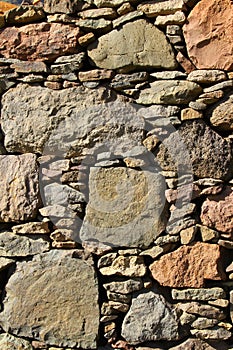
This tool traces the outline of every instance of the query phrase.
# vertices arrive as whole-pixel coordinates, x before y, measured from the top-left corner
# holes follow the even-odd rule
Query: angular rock
[[[36,217],[39,206],[41,202],[39,195],[38,167],[36,161],[36,155],[30,154],[26,154],[17,156],[11,155],[6,155],[0,156],[0,186],[1,190],[0,203],[1,210],[0,215],[0,222],[9,222],[11,221],[18,222],[32,219]]]
[[[188,75],[187,80],[195,82],[201,84],[210,84],[220,82],[226,80],[227,80],[227,76],[225,72],[221,70],[207,70],[203,69],[201,70],[197,70],[193,71]]]
[[[205,317],[212,319],[216,319],[220,321],[226,318],[226,313],[222,310],[219,309],[219,308],[208,305],[202,304],[198,302],[189,302],[191,303],[186,303],[178,304],[178,306],[177,307],[185,312]]]
[[[151,73],[150,76],[154,77],[159,80],[161,79],[164,80],[175,79],[179,79],[186,78],[187,75],[185,73],[178,71],[161,71],[163,72],[159,72]]]
[[[159,1],[150,1],[144,2],[137,7],[140,11],[144,12],[146,16],[151,17],[156,17],[159,15],[165,15],[175,13],[176,11],[184,9],[184,1],[182,0],[169,0],[165,2]]]
[[[6,13],[5,14],[5,19],[7,24],[14,25],[19,25],[41,21],[45,18],[45,14],[42,8],[38,8],[30,6],[21,6],[12,9]]]
[[[48,222],[46,221],[44,222],[30,222],[25,224],[17,225],[13,226],[12,229],[13,233],[16,234],[45,234],[50,233],[50,230],[48,226]]]
[[[197,231],[197,227],[196,226],[193,226],[189,227],[180,231],[180,238],[181,244],[189,244],[194,241]]]
[[[203,118],[203,113],[200,111],[195,110],[191,108],[186,108],[181,111],[181,120],[183,121],[187,120]]]
[[[86,213],[80,233],[81,240],[97,241],[120,247],[120,246],[133,247],[148,247],[163,230],[165,226],[162,213],[164,206],[164,197],[162,189],[164,184],[160,175],[145,169],[143,172],[129,168],[118,167],[114,168],[102,168],[90,167],[89,184],[89,201],[86,209]]]
[[[117,281],[104,284],[103,286],[107,291],[116,292],[114,293],[128,294],[139,290],[143,288],[143,284],[142,279],[138,278],[133,278],[135,279],[131,279],[124,281]]]
[[[214,107],[211,112],[210,122],[217,130],[222,131],[226,131],[228,132],[233,131],[233,96],[231,96],[223,102]]]
[[[221,327],[215,327],[211,329],[196,330],[192,329],[190,331],[192,335],[196,335],[194,336],[201,339],[212,340],[226,340],[230,338],[231,338],[232,334],[231,332]]]
[[[148,73],[146,72],[136,72],[138,73],[124,74],[118,74],[112,79],[111,83],[111,87],[117,90],[119,90],[134,87],[135,85],[135,84],[146,81],[148,78]]]
[[[216,349],[215,345],[214,347],[210,345],[202,340],[198,339],[190,339],[192,338],[188,339],[180,345],[170,348],[170,350],[186,350],[190,349],[195,350],[216,350]],[[221,349],[224,350],[227,350],[227,348],[223,345]],[[220,350],[220,348],[218,348],[219,350]]]
[[[181,51],[179,51],[176,57],[177,62],[178,62],[185,71],[187,73],[189,73],[196,69],[196,68],[193,64],[188,58],[183,55]]]
[[[93,30],[93,31],[97,30],[102,32],[103,33],[107,32],[107,31],[111,30],[112,26],[112,21],[108,20],[103,19],[105,18],[101,18],[99,19],[80,19],[76,21],[76,25],[85,31],[86,30]]]
[[[82,35],[78,27],[69,24],[51,23],[41,22],[43,23],[30,24],[19,27],[5,27],[0,33],[0,42],[1,40],[0,54],[7,58],[17,58],[22,60],[35,61],[50,61],[60,56],[61,55],[79,52],[78,45],[78,37]]]
[[[211,240],[219,237],[219,233],[217,231],[213,230],[206,226],[200,225],[198,225],[201,235],[202,239],[204,242],[211,241]]]
[[[213,92],[221,90],[228,90],[232,91],[233,83],[233,79],[225,81],[224,81],[211,86],[206,88],[203,90],[205,94],[206,93]]]
[[[188,16],[187,23],[184,25],[183,30],[189,56],[193,63],[200,69],[216,69],[231,70],[233,66],[232,59],[232,49],[233,51],[232,34],[233,6],[231,0],[203,0],[197,4]],[[221,21],[223,17],[225,21]]]
[[[148,105],[153,104],[163,104],[167,105],[169,104],[173,105],[180,104],[186,104],[197,97],[202,91],[202,88],[198,84],[186,81],[176,80],[163,80],[161,81],[156,81],[150,84],[150,88],[145,89],[141,91],[139,97],[136,102],[140,104]]]
[[[122,68],[133,69],[139,67],[147,67],[173,69],[176,67],[176,63],[172,49],[164,34],[154,26],[143,19],[140,19],[133,22],[125,24],[120,30],[114,30],[107,34],[100,37],[97,42],[95,42],[88,47],[88,55],[99,68],[113,69]],[[151,37],[150,41],[144,41],[144,37]]]
[[[34,236],[30,238],[29,237],[19,236],[13,233],[9,232],[0,232],[0,256],[5,257],[23,257],[38,254],[45,252],[49,250],[49,241],[44,239],[39,236]]]
[[[72,258],[73,251],[66,251],[52,250],[50,252],[34,257],[32,261],[23,262],[19,262],[15,272],[10,278],[7,284],[6,289],[7,295],[4,300],[4,310],[0,315],[0,322],[4,330],[8,331],[21,337],[30,337],[50,345],[55,345],[59,347],[81,347],[85,349],[95,348],[98,331],[99,321],[98,287],[93,268],[88,263],[76,258]],[[74,292],[79,285],[79,291]],[[19,295],[24,296],[19,299]]]
[[[89,18],[98,18],[113,19],[117,17],[117,14],[115,10],[111,8],[98,8],[100,9],[96,9],[84,10],[86,11],[79,12],[79,16],[84,19]]]
[[[0,335],[0,346],[2,350],[33,350],[33,348],[30,343],[29,341],[22,339],[19,338],[7,333],[3,333],[1,334]]]
[[[178,11],[173,14],[168,15],[164,15],[156,17],[155,24],[155,25],[159,26],[174,25],[181,25],[185,23],[186,17],[183,11]],[[182,38],[178,36],[178,40],[176,40],[177,43],[181,43],[182,42]],[[169,37],[170,42],[175,43],[173,40],[175,39],[175,37],[171,37],[170,39]]]
[[[201,216],[201,220],[204,225],[217,230],[221,232],[227,233],[231,233],[233,228],[233,201],[232,203],[233,195],[233,187],[227,186],[221,193],[214,196],[211,196],[205,200],[202,206]]]
[[[140,253],[140,255],[145,256],[149,256],[153,258],[154,259],[155,259],[163,253],[164,251],[163,247],[157,246],[155,246],[151,248],[143,251],[143,252]]]
[[[193,323],[192,321],[192,326],[193,328],[198,329],[200,330],[214,327],[219,321],[214,319],[210,319],[202,317],[197,318]]]
[[[78,0],[68,0],[64,1],[50,0],[44,0],[44,11],[48,13],[54,14],[59,13],[72,14],[79,10],[81,10],[82,4],[83,3]]]
[[[132,277],[141,277],[145,275],[146,271],[146,267],[144,263],[143,257],[133,256],[127,257],[121,256],[116,257],[110,266],[100,268],[99,272],[100,271],[102,275],[118,275]]]
[[[129,311],[124,319],[122,326],[122,335],[126,340],[128,342],[133,345],[147,341],[167,340],[166,341],[179,339],[178,326],[178,322],[176,313],[166,301],[162,295],[154,291],[149,291],[149,292],[138,294],[133,297],[131,306]]]
[[[125,23],[132,21],[138,18],[143,17],[143,12],[139,11],[132,11],[114,20],[113,21],[113,28],[116,28],[124,24]]]
[[[172,298],[176,300],[183,300],[181,299],[188,300],[209,300],[221,298],[225,298],[226,297],[226,293],[225,292],[222,288],[218,287],[214,288],[202,288],[194,289],[196,288],[181,290],[173,289],[172,292]]]
[[[0,257],[0,271],[1,271],[7,268],[13,264],[14,264],[15,260],[13,259],[2,257]]]
[[[99,8],[100,7],[114,7],[112,8],[120,6],[123,4],[128,2],[130,0],[93,0],[94,4]]]
[[[223,299],[218,299],[216,300],[208,301],[208,304],[211,305],[222,308],[226,308],[229,304],[229,300]]]
[[[108,79],[111,79],[113,75],[113,71],[109,70],[101,69],[95,69],[93,70],[81,72],[78,73],[78,77],[81,82],[92,81],[96,81]]]
[[[43,62],[36,62],[21,61],[14,63],[10,66],[10,67],[19,73],[46,73],[47,71],[47,67],[45,63]]]
[[[6,12],[12,9],[18,7],[14,4],[12,4],[5,1],[0,1],[0,15],[2,15]]]
[[[175,288],[189,287],[194,288],[200,288],[205,286],[205,280],[224,280],[226,277],[221,264],[221,248],[216,244],[211,244],[198,242],[189,246],[182,246],[176,250],[161,257],[150,266],[153,278],[163,286],[167,286]]]

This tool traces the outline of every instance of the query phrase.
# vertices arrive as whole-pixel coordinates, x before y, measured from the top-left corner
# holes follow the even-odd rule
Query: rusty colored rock
[[[222,232],[227,233],[231,233],[233,230],[233,187],[227,186],[226,189],[219,194],[213,196],[209,196],[204,202],[202,206],[201,219],[202,223],[207,226]]]
[[[233,67],[233,44],[232,39],[233,31],[232,27],[233,15],[233,4],[231,0],[202,0],[193,9],[187,19],[187,24],[184,25],[183,30],[189,56],[193,63],[200,69],[218,69],[231,70]]]
[[[17,6],[13,4],[9,3],[5,1],[0,1],[0,15],[4,14],[5,12],[10,10],[14,8],[17,8]]]
[[[78,27],[69,24],[65,25],[60,23],[49,23],[41,22],[43,23],[30,24],[20,27],[8,27],[3,29],[0,34],[0,41],[1,43],[0,54],[7,58],[15,58],[23,60],[36,61],[54,60],[61,55],[75,53],[79,52],[78,45],[78,39],[81,35],[81,31]]]
[[[196,288],[205,287],[205,279],[212,280],[225,280],[225,274],[222,269],[220,261],[221,255],[221,248],[216,244],[211,244],[198,242],[188,246],[183,246],[174,251],[163,256],[152,264],[150,268],[153,278],[159,282],[163,286],[167,286],[175,288],[189,287]]]

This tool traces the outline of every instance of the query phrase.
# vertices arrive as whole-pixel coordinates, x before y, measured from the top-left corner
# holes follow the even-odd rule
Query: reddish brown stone
[[[186,73],[190,73],[195,70],[196,70],[196,68],[191,61],[187,58],[180,52],[179,52],[176,57],[176,59],[181,66],[185,71]]]
[[[197,288],[204,287],[206,278],[208,280],[221,280],[225,279],[225,273],[224,273],[220,262],[221,254],[221,248],[216,244],[211,244],[199,242],[188,246],[183,246],[174,251],[163,256],[152,264],[150,268],[153,278],[158,281],[161,285],[176,288],[186,287]]]
[[[1,45],[0,50],[0,54],[8,58],[17,58],[22,60],[37,61],[53,60],[62,55],[73,53],[77,53],[79,51],[78,47],[78,38],[81,34],[80,29],[72,25],[66,25],[59,23],[46,23],[41,23],[31,24],[20,27],[8,27],[3,29],[0,33],[0,39]]]
[[[188,17],[187,24],[184,25],[183,30],[189,56],[193,63],[200,69],[213,69],[211,68],[230,70],[233,68],[233,43],[232,39],[233,33],[233,29],[232,25],[233,21],[233,4],[231,0],[201,0],[194,8]]]
[[[233,187],[227,186],[226,189],[219,194],[213,196],[209,196],[204,202],[202,206],[201,219],[203,224],[207,226],[218,230],[225,233],[231,233],[233,230]]]

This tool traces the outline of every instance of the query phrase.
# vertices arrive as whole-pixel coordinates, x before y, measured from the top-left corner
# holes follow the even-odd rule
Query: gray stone
[[[0,256],[5,257],[23,257],[28,256],[45,252],[49,250],[49,241],[44,239],[39,236],[32,236],[31,238],[23,236],[19,236],[13,233],[9,232],[0,232]]]
[[[1,94],[5,91],[9,89],[13,86],[15,85],[15,83],[9,80],[4,78],[5,79],[0,79],[0,94]]]
[[[127,294],[123,294],[111,292],[112,291],[107,291],[107,296],[109,300],[115,301],[123,303],[128,303],[126,304],[130,303],[131,299],[131,295]]]
[[[110,266],[114,260],[117,256],[117,253],[109,253],[107,254],[102,256],[98,261],[98,268],[101,268],[106,266]]]
[[[140,171],[129,168],[118,167],[114,168],[99,168],[95,167],[90,169],[89,184],[89,201],[86,209],[86,213],[80,233],[81,240],[98,241],[119,247],[123,246],[130,247],[148,247],[154,240],[165,229],[165,212],[161,215],[164,208],[165,200],[164,193],[162,189],[165,185],[161,176],[155,172],[146,170]]]
[[[202,304],[198,302],[192,301],[194,302],[178,304],[177,307],[185,312],[209,318],[216,319],[220,321],[225,319],[226,317],[226,313],[218,308],[208,305]]]
[[[214,327],[219,321],[214,319],[204,318],[205,317],[200,317],[198,318],[191,324],[193,328],[198,329],[200,330]]]
[[[166,3],[159,1],[146,1],[141,4],[138,6],[138,10],[142,11],[149,17],[156,17],[159,15],[165,15],[174,13],[180,10],[184,9],[184,1],[182,0],[169,0],[165,2]]]
[[[137,103],[142,104],[148,105],[153,104],[166,104],[164,105],[173,104],[186,104],[197,97],[202,91],[202,88],[197,84],[192,82],[177,80],[164,80],[160,81],[156,81],[150,84],[150,88],[145,89],[141,91],[138,100],[137,98]]]
[[[0,334],[0,348],[3,350],[33,350],[33,349],[29,341],[22,339],[19,338],[7,333],[4,333]]]
[[[17,80],[24,83],[39,83],[44,81],[45,79],[45,77],[41,75],[30,74],[21,78],[18,78]]]
[[[128,294],[139,290],[143,288],[143,283],[141,278],[133,278],[135,279],[131,279],[124,281],[116,281],[104,284],[104,288],[108,291],[115,292],[115,293]]]
[[[77,12],[75,11],[81,10],[82,4],[83,3],[78,0],[68,0],[64,1],[50,0],[44,0],[44,8],[45,12],[53,14],[60,13],[71,14]]]
[[[128,2],[130,0],[93,0],[94,4],[99,8],[100,7],[114,7],[112,8],[120,6],[123,4]]]
[[[186,78],[187,74],[179,71],[165,71],[161,72],[158,72],[152,73],[149,75],[159,80],[162,79],[162,80],[179,79]]]
[[[143,12],[139,11],[132,11],[114,20],[113,21],[113,28],[116,28],[130,21],[132,21],[143,16]]]
[[[226,297],[226,293],[223,289],[219,287],[214,287],[216,288],[199,288],[197,289],[193,288],[181,290],[175,289],[172,290],[172,298],[176,300],[183,300],[181,299],[188,300],[209,300],[221,298],[225,298]]]
[[[2,99],[1,125],[5,135],[5,146],[8,151],[13,152],[27,152],[32,151],[37,153],[48,152],[50,154],[57,151],[61,153],[64,148],[64,154],[73,149],[74,154],[80,155],[82,149],[86,147],[90,148],[106,139],[118,140],[113,147],[115,152],[120,152],[124,149],[130,149],[136,144],[141,143],[143,135],[144,121],[140,116],[137,117],[136,112],[122,97],[118,96],[103,87],[92,90],[79,86],[58,91],[36,86],[31,86],[19,84],[16,88],[7,92]],[[45,145],[49,138],[48,147],[44,150]],[[119,125],[124,125],[119,134]],[[104,117],[100,122],[100,112]],[[115,98],[115,102],[109,103]],[[84,136],[86,140],[84,144],[83,140]],[[77,152],[74,150],[78,148]]]
[[[98,19],[80,19],[76,21],[76,25],[82,29],[87,30],[91,30],[95,31],[96,30],[104,32],[111,30],[112,26],[112,21],[108,20],[103,19],[105,18],[102,18]]]
[[[214,85],[210,87],[203,89],[204,93],[213,92],[219,90],[230,89],[230,91],[233,86],[233,79],[230,80],[221,82]]]
[[[16,156],[12,155],[6,155],[0,156],[0,186],[1,190],[0,205],[1,209],[0,216],[0,222],[8,222],[12,221],[17,222],[28,220],[35,218],[40,204],[39,192],[38,169],[36,161],[36,155],[30,154],[25,154]]]
[[[146,341],[165,340],[167,341],[179,339],[177,314],[173,308],[167,303],[162,295],[155,291],[149,291],[149,292],[138,294],[133,297],[131,307],[124,320],[122,326],[122,336],[131,344],[135,345]]]
[[[151,24],[146,22],[143,18],[130,23],[126,23],[120,30],[114,30],[107,34],[99,38],[98,42],[91,44],[88,48],[88,55],[98,67],[110,69],[124,68],[131,69],[138,67],[151,67],[158,68],[173,69],[176,67],[176,63],[172,49],[165,36],[161,31]],[[144,37],[149,37],[151,41],[145,41]]]
[[[51,73],[54,74],[67,74],[71,72],[73,72],[82,68],[85,57],[85,53],[78,53],[80,54],[65,56],[63,56],[59,57],[54,63],[56,64],[51,65]]]
[[[110,86],[115,89],[117,90],[126,89],[132,87],[134,87],[137,83],[146,81],[148,78],[148,73],[146,72],[135,72],[137,73],[127,74],[118,74],[112,79],[111,84]]]
[[[227,76],[225,72],[221,70],[207,70],[201,69],[203,70],[197,70],[193,71],[188,75],[187,80],[195,82],[202,84],[210,84],[227,80]]]
[[[226,340],[230,338],[231,338],[232,334],[231,332],[221,327],[215,327],[211,329],[197,330],[191,329],[191,334],[198,338],[202,339],[211,340]]]
[[[19,262],[15,272],[10,278],[6,287],[6,291],[7,295],[4,300],[4,309],[0,316],[0,322],[4,330],[8,331],[21,337],[29,337],[44,342],[49,345],[54,345],[60,347],[81,347],[85,349],[95,348],[98,331],[99,321],[98,290],[98,286],[93,267],[86,262],[73,257],[73,251],[52,250],[50,252],[34,257],[32,261]]]

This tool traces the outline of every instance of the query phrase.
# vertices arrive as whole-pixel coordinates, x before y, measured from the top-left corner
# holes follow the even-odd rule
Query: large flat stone
[[[80,28],[73,25],[57,23],[51,23],[41,22],[43,23],[30,24],[19,27],[5,27],[0,33],[0,42],[1,40],[0,54],[7,58],[17,58],[22,60],[37,61],[46,61],[55,59],[61,55],[76,53],[79,51],[78,46],[78,39],[81,35]]]
[[[25,154],[16,156],[12,155],[0,156],[0,186],[1,190],[0,203],[1,210],[0,215],[0,222],[8,222],[13,221],[18,222],[35,218],[37,214],[37,209],[39,208],[40,202],[39,194],[38,167],[36,161],[36,156],[32,154]]]
[[[120,152],[124,149],[130,149],[134,145],[140,143],[143,137],[144,122],[142,118],[136,115],[136,111],[119,96],[104,88],[89,89],[81,86],[57,91],[37,86],[32,86],[20,84],[14,89],[9,90],[2,99],[1,125],[5,135],[5,146],[8,151],[13,152],[33,152],[42,153],[46,144],[50,148],[46,151],[49,153],[53,146],[68,152],[69,149],[77,149],[77,152],[80,156],[83,148],[92,148],[96,144],[105,142],[103,140],[115,140],[114,150]],[[115,104],[110,102],[115,99]],[[100,120],[100,113],[102,116]]]
[[[202,69],[217,69],[232,70],[233,64],[232,22],[233,20],[233,5],[231,0],[201,0],[194,8],[189,15],[186,23],[183,28],[184,37],[186,42],[188,53],[190,58],[197,68]]]
[[[164,80],[160,81],[156,81],[150,84],[150,88],[147,88],[141,91],[138,100],[137,98],[137,103],[146,105],[157,104],[173,105],[180,104],[186,104],[197,97],[202,91],[202,88],[197,84],[192,82],[179,80]]]
[[[97,241],[116,246],[143,247],[149,246],[158,235],[163,231],[164,227],[161,214],[164,206],[164,184],[162,179],[158,173],[146,170],[140,171],[128,168],[119,167],[115,168],[99,168],[95,167],[90,169],[89,184],[89,201],[87,206],[86,213],[80,235],[82,241],[88,240]]]
[[[192,245],[182,246],[176,250],[163,256],[152,264],[150,268],[153,278],[158,281],[162,285],[177,288],[187,287],[196,288],[205,287],[205,279],[212,280],[225,280],[225,275],[221,263],[221,249],[218,245],[198,242]]]
[[[221,232],[228,233],[232,233],[233,227],[233,187],[228,186],[218,195],[210,196],[203,202],[201,212],[201,220],[203,224],[207,226],[215,229]]]
[[[107,34],[100,37],[97,42],[95,42],[88,47],[88,54],[97,67],[109,69],[125,68],[130,69],[138,67],[150,67],[157,68],[174,69],[177,65],[175,60],[173,51],[164,34],[154,26],[142,19],[123,25],[119,30],[114,30]],[[147,36],[150,40],[144,40]]]
[[[178,322],[176,313],[166,301],[164,297],[155,291],[149,291],[149,292],[137,294],[133,297],[130,309],[123,322],[122,329],[122,335],[129,343],[134,345],[148,341],[166,340],[167,341],[179,339],[178,326]]]
[[[80,347],[84,349],[95,348],[98,331],[99,323],[98,288],[94,270],[88,263],[76,258],[72,257],[73,251],[68,251],[54,250],[47,253],[36,256],[32,261],[17,263],[17,267],[15,272],[10,278],[6,287],[6,291],[7,295],[4,300],[4,309],[0,316],[0,322],[4,330],[21,337],[27,337],[42,341],[50,345],[54,345],[60,347]]]

